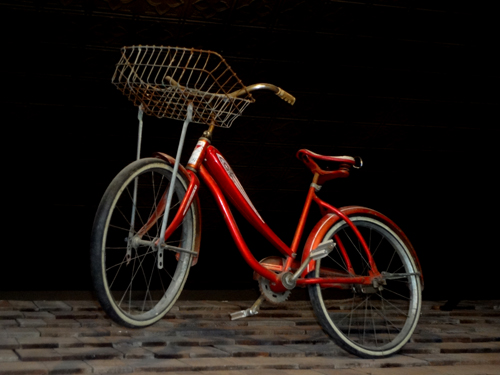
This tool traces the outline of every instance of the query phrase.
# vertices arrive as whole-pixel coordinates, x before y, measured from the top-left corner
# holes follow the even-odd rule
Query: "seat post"
[[[316,172],[313,176],[313,180],[310,186],[303,209],[298,225],[296,229],[292,244],[290,248],[292,252],[292,256],[287,258],[284,270],[287,271],[291,268],[292,263],[295,258],[297,254],[298,246],[304,230],[305,224],[313,198],[315,197],[315,193],[318,189],[317,181],[320,175]]]

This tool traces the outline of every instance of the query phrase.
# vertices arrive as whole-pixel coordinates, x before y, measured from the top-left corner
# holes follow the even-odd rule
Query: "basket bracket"
[[[193,111],[193,105],[191,101],[188,105],[186,118],[183,124],[181,135],[178,146],[176,157],[172,174],[172,178],[169,189],[160,233],[165,233],[167,226],[169,212],[177,178],[178,169],[183,148],[184,144],[185,137],[187,132],[187,128],[192,119]],[[163,269],[163,253],[164,247],[162,246],[166,240],[162,234],[159,239],[157,249],[158,253],[157,258],[158,259],[157,264],[158,269]]]
[[[131,217],[129,236],[129,244],[135,234],[133,228],[135,228],[135,217],[137,198],[138,181],[137,177],[134,181],[133,202]],[[143,119],[143,114],[142,103],[138,110],[138,118],[139,122],[138,131],[138,140],[137,145],[136,160],[140,160],[141,145],[142,141]],[[127,251],[126,255],[127,265],[130,261],[132,256],[132,248],[129,246],[127,246]]]

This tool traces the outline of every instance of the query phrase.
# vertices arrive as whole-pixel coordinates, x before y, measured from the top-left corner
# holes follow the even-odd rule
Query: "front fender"
[[[193,258],[191,266],[193,266],[197,264],[199,258],[199,254],[201,240],[201,208],[198,194],[196,194],[191,205],[195,211],[195,215],[198,219],[195,222],[195,229],[194,248],[193,250],[198,253],[198,255]],[[158,152],[153,155],[153,156],[162,160],[168,163],[173,167],[175,163],[175,158],[167,154]],[[178,172],[188,181],[190,181],[191,177],[185,168],[181,165],[179,165]]]
[[[402,230],[391,220],[384,215],[374,210],[359,206],[349,206],[340,208],[340,211],[349,217],[356,215],[360,215],[374,218],[382,222],[386,225],[398,235],[408,249],[415,263],[417,268],[420,273],[422,289],[423,289],[424,283],[422,271],[419,259],[412,245]],[[305,245],[302,257],[302,262],[304,262],[310,252],[318,246],[321,242],[328,230],[340,220],[342,220],[337,214],[331,213],[326,215],[315,225],[308,238]],[[304,272],[306,274],[313,270],[315,266],[315,262],[311,261]]]

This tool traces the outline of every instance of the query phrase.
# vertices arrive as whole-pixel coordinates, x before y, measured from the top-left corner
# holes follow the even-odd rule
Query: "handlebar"
[[[260,84],[255,84],[248,86],[244,88],[228,94],[229,97],[236,97],[245,93],[260,90],[268,90],[273,92],[279,97],[291,105],[295,103],[296,98],[281,88],[271,84],[265,83],[258,83]]]
[[[295,104],[296,98],[284,90],[279,87],[272,84],[264,83],[257,83],[259,84],[254,84],[230,93],[224,95],[228,97],[235,98],[246,93],[259,90],[268,90],[273,92],[279,97],[291,105]],[[168,81],[171,85],[180,87],[182,90],[186,88],[182,86],[170,76],[165,76],[164,79]],[[225,94],[211,94],[217,96],[222,96]]]

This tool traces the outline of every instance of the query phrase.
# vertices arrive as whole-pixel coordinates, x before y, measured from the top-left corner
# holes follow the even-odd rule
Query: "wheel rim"
[[[161,199],[169,185],[171,177],[171,169],[159,163],[155,166],[147,165],[136,172],[125,182],[113,201],[105,227],[102,246],[102,270],[106,293],[113,309],[122,320],[133,325],[148,325],[157,320],[170,309],[181,291],[191,264],[192,256],[185,253],[178,254],[167,250],[163,251],[163,269],[158,268],[158,253],[154,245],[140,245],[130,246],[131,240],[144,225],[156,210]],[[182,223],[168,240],[167,244],[192,250],[193,245],[193,221],[192,210],[190,210]],[[180,201],[184,195],[187,187],[184,181],[177,179],[174,196],[169,215],[169,222],[175,217]],[[154,242],[160,235],[161,221],[164,215],[161,214],[149,230],[142,236],[143,240]],[[138,190],[135,210],[133,203],[134,180],[137,180]],[[135,224],[131,224],[132,211],[135,215]],[[130,258],[127,258],[127,246],[130,250]]]
[[[396,352],[407,342],[414,330],[420,313],[420,297],[421,293],[419,276],[415,275],[416,267],[404,244],[390,228],[374,219],[363,217],[352,217],[351,219],[361,233],[371,251],[379,272],[398,274],[415,274],[387,281],[382,290],[369,287],[362,291],[360,286],[352,285],[347,289],[340,290],[335,288],[322,289],[318,286],[315,286],[322,312],[328,324],[327,331],[345,347],[369,356],[387,355]],[[337,236],[337,246],[328,257],[317,262],[316,277],[320,275],[320,268],[348,272],[347,266],[341,254],[339,242],[344,245],[356,274],[361,275],[368,275],[368,265],[363,248],[346,223],[340,222],[330,229],[324,240]]]

